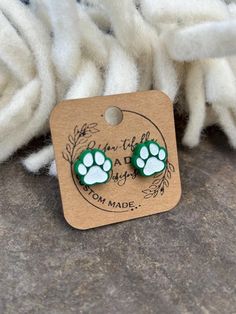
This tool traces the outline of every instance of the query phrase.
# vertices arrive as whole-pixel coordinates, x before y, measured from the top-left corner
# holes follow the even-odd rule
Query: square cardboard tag
[[[181,187],[176,142],[175,130],[172,104],[167,96],[161,92],[153,91],[142,92],[64,101],[55,107],[52,113],[50,121],[51,130],[61,194],[65,219],[72,226],[79,229],[88,229],[150,215],[170,210],[177,205],[181,196]],[[74,172],[74,164],[80,154],[86,149],[93,149],[96,148],[101,149],[114,163],[107,183],[90,186],[82,185]],[[158,142],[158,144],[166,149],[168,155],[165,169],[160,173],[147,177],[141,176],[132,166],[130,161],[136,144],[151,140]],[[119,125],[110,125],[105,118],[105,111],[111,107],[118,107],[123,115],[123,119]]]

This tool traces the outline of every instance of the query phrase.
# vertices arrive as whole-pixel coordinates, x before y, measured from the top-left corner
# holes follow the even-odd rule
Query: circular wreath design
[[[84,199],[88,202],[93,206],[103,211],[108,212],[122,213],[130,211],[130,209],[117,211],[118,210],[108,210],[100,207],[94,204],[87,199],[80,190],[77,180],[76,176],[73,170],[73,165],[76,160],[78,155],[82,150],[86,149],[86,145],[88,141],[92,136],[100,131],[97,123],[84,123],[80,128],[77,124],[74,128],[72,133],[68,137],[68,141],[65,147],[65,151],[62,152],[62,158],[68,162],[70,166],[70,170],[73,181],[78,191]],[[142,190],[145,199],[154,198],[158,196],[162,196],[164,193],[166,188],[168,188],[170,183],[169,182],[172,176],[175,171],[174,165],[167,158],[167,165],[164,171],[153,176],[153,181],[146,189]],[[138,115],[145,119],[153,125],[156,129],[160,135],[163,141],[166,150],[168,151],[167,145],[164,137],[161,131],[155,123],[147,117],[137,112],[132,111],[128,110],[121,110],[124,112]]]

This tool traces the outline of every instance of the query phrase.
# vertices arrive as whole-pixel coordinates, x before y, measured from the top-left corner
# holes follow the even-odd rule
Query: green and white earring
[[[140,175],[148,177],[158,173],[160,173],[165,170],[167,163],[167,150],[159,145],[157,142],[153,141],[147,141],[143,143],[141,143],[136,146],[131,159],[131,163],[135,169],[137,169]]]
[[[89,186],[93,185],[106,183],[109,179],[110,172],[112,168],[112,160],[106,156],[106,155],[102,150],[98,149],[87,149],[82,152],[74,164],[74,171],[81,183],[81,184]],[[160,173],[166,169],[167,163],[167,150],[154,141],[146,141],[146,142],[138,144],[135,149],[131,158],[131,163],[134,168],[138,170],[139,175],[148,177]]]
[[[107,157],[103,151],[99,149],[88,149],[83,151],[79,157],[74,164],[74,171],[80,180],[81,184],[90,186],[91,185],[101,184],[107,182],[109,178],[109,174],[112,168],[112,163],[111,159]]]

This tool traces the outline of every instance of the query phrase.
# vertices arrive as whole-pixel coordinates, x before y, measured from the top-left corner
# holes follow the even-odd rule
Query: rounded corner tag
[[[181,196],[181,188],[173,111],[169,98],[161,92],[141,92],[63,101],[51,115],[50,122],[64,215],[69,224],[76,228],[83,230],[146,216],[170,210],[177,205]],[[103,184],[94,184],[103,180],[87,175],[95,171],[94,165],[89,165],[77,159],[86,150],[100,151],[104,153],[104,162],[111,159],[111,167],[99,172],[104,176],[108,176]],[[111,107],[117,107],[122,113],[122,119],[116,124],[112,125],[107,122],[105,111]],[[160,168],[155,171],[149,166],[154,163]],[[147,156],[141,150],[146,144]],[[74,168],[80,166],[79,172]]]

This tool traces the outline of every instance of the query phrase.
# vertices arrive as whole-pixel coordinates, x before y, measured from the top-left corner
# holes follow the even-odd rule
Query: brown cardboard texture
[[[50,122],[56,162],[65,219],[72,226],[79,229],[87,229],[119,222],[150,215],[170,210],[178,204],[181,194],[181,188],[172,103],[165,94],[155,91],[142,92],[64,101],[55,107],[52,113]],[[81,185],[73,169],[74,163],[82,151],[88,149],[98,148],[104,151],[113,162],[113,166],[108,183],[91,186]],[[130,161],[135,145],[148,140],[155,140],[168,151],[167,166],[163,172],[149,177],[141,177],[132,166]],[[117,107],[123,112],[123,119],[121,123],[115,126],[108,124],[104,117],[107,109],[113,106]]]

